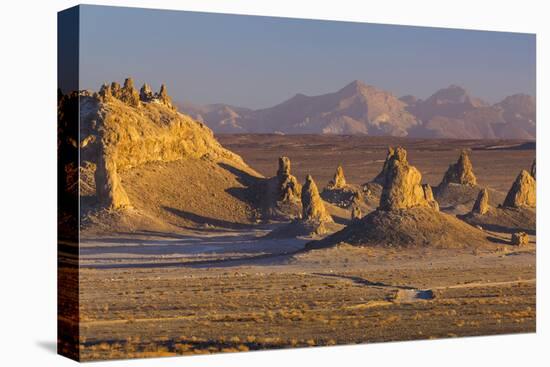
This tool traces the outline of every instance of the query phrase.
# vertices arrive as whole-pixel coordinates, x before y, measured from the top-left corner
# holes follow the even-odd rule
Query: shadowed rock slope
[[[117,83],[102,86],[99,93],[80,92],[80,154],[82,221],[85,229],[104,230],[166,229],[174,226],[188,228],[194,228],[200,225],[231,228],[255,222],[256,196],[248,189],[261,181],[261,176],[245,164],[239,156],[223,148],[217,141],[208,127],[177,111],[173,105],[164,84],[158,93],[153,94],[149,86],[144,85],[139,93],[129,77],[121,88]]]
[[[341,243],[362,246],[386,246],[390,247],[425,246],[452,248],[472,247],[489,244],[483,232],[461,221],[453,216],[439,212],[431,191],[421,184],[421,175],[419,171],[408,163],[406,151],[398,146],[389,160],[386,169],[383,191],[378,209],[359,220],[354,221],[344,229],[322,240],[308,243],[306,249],[313,249],[333,246]]]
[[[480,226],[485,229],[497,232],[508,233],[512,233],[520,231],[533,235],[536,231],[536,183],[534,178],[526,170],[522,170],[512,185],[503,203],[497,207],[493,207],[488,205],[483,205],[484,197],[489,194],[481,192],[479,197],[471,212],[463,216],[464,220],[474,225]]]

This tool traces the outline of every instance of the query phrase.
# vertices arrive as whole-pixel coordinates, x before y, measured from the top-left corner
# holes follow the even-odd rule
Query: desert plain
[[[536,236],[531,232],[529,245],[521,247],[510,245],[510,234],[485,230],[492,242],[483,248],[393,247],[357,247],[341,244],[331,248],[303,251],[310,238],[262,238],[282,223],[261,223],[247,226],[201,217],[204,226],[170,231],[131,231],[103,236],[83,235],[80,247],[80,357],[85,360],[254,350],[514,333],[534,332],[536,316],[535,280]],[[278,157],[284,155],[291,157],[293,174],[300,179],[311,173],[321,188],[330,181],[337,165],[342,163],[349,183],[361,184],[370,180],[380,171],[389,145],[401,145],[407,149],[410,162],[419,168],[426,182],[436,186],[461,149],[468,148],[480,184],[505,194],[518,171],[530,166],[535,154],[534,145],[521,141],[420,140],[397,138],[344,136],[220,135],[218,139],[223,146],[238,154],[252,167],[268,178],[276,173]],[[336,222],[346,224],[349,220],[349,210],[327,205]],[[130,170],[121,180],[126,187],[132,186]]]

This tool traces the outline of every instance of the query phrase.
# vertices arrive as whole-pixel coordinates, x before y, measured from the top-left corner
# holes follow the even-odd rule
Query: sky
[[[479,31],[282,18],[84,5],[80,12],[80,89],[98,90],[102,82],[122,81],[128,76],[133,77],[138,87],[147,81],[156,91],[163,82],[175,101],[201,104],[220,103],[252,108],[271,107],[299,93],[314,95],[335,92],[354,80],[360,80],[400,96],[410,94],[424,99],[438,90],[453,84],[461,85],[473,95],[493,103],[515,93],[535,94],[536,40],[533,34]]]

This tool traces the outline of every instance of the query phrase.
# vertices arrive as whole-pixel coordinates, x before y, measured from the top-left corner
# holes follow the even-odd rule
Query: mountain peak
[[[365,88],[368,88],[368,85],[363,82],[359,80],[355,80],[347,84],[343,89],[342,87],[342,91],[346,90],[353,91],[359,91]]]

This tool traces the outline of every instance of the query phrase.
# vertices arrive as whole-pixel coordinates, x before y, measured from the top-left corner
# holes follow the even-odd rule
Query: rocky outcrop
[[[172,162],[184,159],[200,159],[206,162],[227,164],[247,172],[252,172],[237,155],[223,148],[215,139],[212,132],[204,125],[160,103],[148,103],[140,102],[140,97],[133,85],[132,79],[128,77],[123,88],[116,82],[102,86],[97,94],[82,94],[79,98],[80,128],[80,142],[75,142],[80,148],[81,167],[93,167],[93,171],[86,177],[92,178],[85,185],[97,194],[98,203],[103,207],[117,209],[129,206],[130,201],[121,183],[120,175],[130,170],[145,164],[157,162]]]
[[[283,156],[279,158],[279,164],[277,173],[278,187],[278,201],[283,202],[291,202],[296,200],[300,200],[301,191],[301,187],[296,178],[296,177],[291,174],[291,163],[288,157]]]
[[[527,207],[534,208],[536,205],[536,184],[535,180],[526,170],[522,170],[515,180],[504,201],[503,206],[506,207],[518,208]]]
[[[323,190],[321,196],[325,201],[343,208],[349,208],[353,205],[356,206],[364,201],[364,197],[362,188],[347,183],[342,166],[339,164],[333,178]]]
[[[531,168],[531,172],[530,170],[531,175],[535,180],[536,178],[536,158],[535,158],[532,163]]]
[[[523,232],[514,232],[511,236],[511,244],[517,246],[523,247],[529,244],[529,236],[527,233]]]
[[[149,102],[153,100],[154,96],[153,92],[150,86],[146,83],[144,83],[140,90],[140,100],[143,102]]]
[[[332,218],[326,209],[319,194],[318,189],[311,175],[307,175],[305,183],[301,190],[302,212],[302,221],[308,223],[329,223],[333,222]]]
[[[397,147],[389,160],[383,189],[380,201],[379,209],[387,211],[412,208],[415,207],[431,207],[430,203],[426,200],[425,191],[421,184],[422,177],[418,169],[408,163],[406,150],[401,147]]]
[[[477,198],[471,211],[472,214],[484,215],[485,214],[489,211],[489,194],[487,189],[483,188],[479,193]]]
[[[100,89],[98,94],[103,101],[107,101],[111,98],[113,97],[112,92],[111,86],[108,84],[103,84]]]
[[[111,84],[111,88],[112,96],[118,99],[120,99],[121,95],[121,87],[119,83],[114,81]]]
[[[126,78],[124,84],[124,85],[120,91],[118,98],[123,102],[133,107],[138,107],[140,104],[140,97],[138,92],[134,86],[133,78]]]
[[[332,189],[342,189],[346,187],[347,185],[346,180],[344,174],[343,167],[339,164],[333,178],[329,183],[327,187],[327,188]]]
[[[160,88],[160,90],[156,97],[162,103],[172,108],[173,106],[171,97],[168,95],[166,85],[164,84],[162,84]]]
[[[468,154],[467,150],[462,150],[461,154],[457,162],[450,165],[443,178],[440,186],[444,186],[451,183],[463,185],[474,186],[478,183],[475,175],[473,171],[473,167]]]

